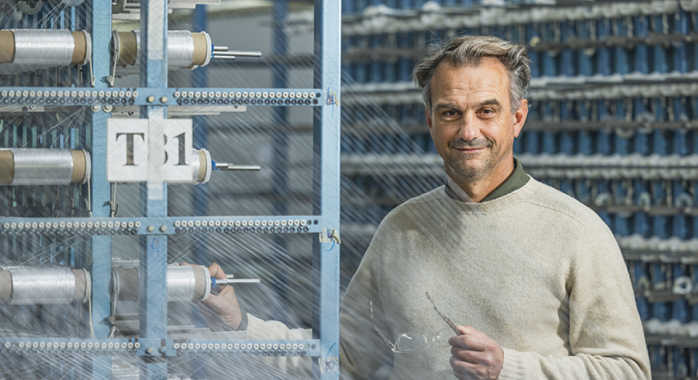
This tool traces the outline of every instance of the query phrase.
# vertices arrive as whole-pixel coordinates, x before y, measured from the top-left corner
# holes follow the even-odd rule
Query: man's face
[[[525,121],[527,113],[527,104],[524,99],[516,112],[512,113],[510,100],[508,75],[504,66],[495,58],[487,57],[482,59],[478,67],[459,67],[446,60],[439,64],[431,81],[432,91],[432,107],[431,114],[427,109],[427,121],[437,151],[445,161],[447,173],[457,181],[478,181],[494,174],[503,174],[505,179],[510,173],[498,173],[498,170],[510,170],[511,166],[499,164],[507,161],[513,162],[513,139],[518,136]]]

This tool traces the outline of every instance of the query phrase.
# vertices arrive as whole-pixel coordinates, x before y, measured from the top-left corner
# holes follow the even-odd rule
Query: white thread
[[[67,267],[57,267],[35,268],[24,267],[8,269],[12,276],[12,298],[10,304],[15,305],[54,304],[68,304],[72,303],[76,286],[75,277],[71,269]]]
[[[19,29],[13,29],[15,43],[14,62],[0,65],[0,75],[9,75],[24,72],[29,72],[52,67],[60,67],[71,66],[75,43],[71,30]],[[91,54],[86,52],[88,56]]]

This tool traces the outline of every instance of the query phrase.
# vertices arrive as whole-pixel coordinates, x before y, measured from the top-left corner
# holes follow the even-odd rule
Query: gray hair
[[[423,90],[422,99],[430,115],[432,110],[431,81],[437,67],[445,58],[458,66],[478,66],[483,57],[492,57],[498,59],[504,66],[509,76],[510,90],[510,97],[512,112],[516,111],[524,97],[531,78],[530,67],[530,60],[524,46],[516,45],[493,36],[464,36],[453,39],[446,47],[439,47],[431,54],[419,63],[414,72],[414,78],[419,87]]]

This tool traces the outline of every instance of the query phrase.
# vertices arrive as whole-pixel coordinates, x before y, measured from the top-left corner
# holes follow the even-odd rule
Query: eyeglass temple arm
[[[432,305],[437,314],[441,317],[456,334],[457,335],[462,335],[462,334],[457,328],[453,322],[439,311],[436,306],[434,302],[430,296],[428,292],[426,292],[426,296]]]
[[[373,301],[369,300],[370,311],[371,317],[371,322],[374,329],[382,339],[391,349],[391,350],[395,352],[397,348],[395,344],[390,341],[387,337],[382,334],[375,324],[373,314],[373,307],[372,302]]]

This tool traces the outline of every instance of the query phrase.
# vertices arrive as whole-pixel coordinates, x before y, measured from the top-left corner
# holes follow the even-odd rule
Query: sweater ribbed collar
[[[514,157],[514,169],[510,176],[501,184],[478,203],[481,203],[491,201],[501,197],[521,188],[529,181],[530,177],[524,170],[522,165]],[[465,193],[451,177],[447,175],[445,190],[448,196],[455,200],[470,203],[471,201],[469,197]]]
[[[517,205],[527,201],[531,201],[541,189],[544,185],[529,176],[529,181],[519,188],[505,195],[489,201],[476,203],[472,202],[463,202],[448,195],[445,185],[443,190],[434,194],[444,201],[451,204],[451,206],[469,214],[473,213],[477,214],[481,213],[488,214],[498,212]]]

